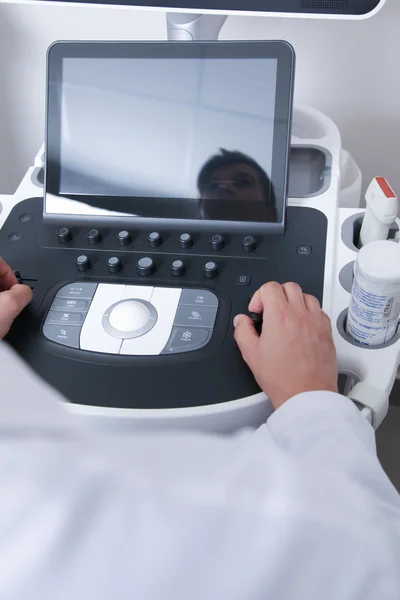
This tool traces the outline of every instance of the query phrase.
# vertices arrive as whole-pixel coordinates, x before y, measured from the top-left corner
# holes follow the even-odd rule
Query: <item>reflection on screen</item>
[[[80,197],[85,206],[151,217],[200,218],[226,220],[276,221],[277,217],[273,188],[270,181],[272,160],[277,66],[276,59],[112,59],[63,58],[61,102],[60,193],[68,198]]]

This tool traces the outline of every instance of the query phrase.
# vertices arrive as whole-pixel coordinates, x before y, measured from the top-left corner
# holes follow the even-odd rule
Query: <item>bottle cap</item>
[[[369,243],[360,249],[357,260],[357,267],[362,275],[377,282],[382,282],[393,283],[400,282],[400,245],[394,241],[388,240],[382,240]]]

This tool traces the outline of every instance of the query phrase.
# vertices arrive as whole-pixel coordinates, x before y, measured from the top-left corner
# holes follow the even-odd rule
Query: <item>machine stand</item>
[[[168,40],[173,41],[192,41],[217,40],[222,27],[228,16],[220,15],[210,15],[175,13],[167,13],[167,30]]]

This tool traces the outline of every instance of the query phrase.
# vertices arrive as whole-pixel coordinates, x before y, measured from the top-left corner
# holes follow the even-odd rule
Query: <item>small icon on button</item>
[[[237,275],[236,283],[237,285],[246,286],[250,284],[251,282],[251,276],[249,275],[239,275],[238,277]]]
[[[23,237],[21,232],[14,232],[9,235],[10,242],[11,241],[13,242],[18,241]]]
[[[63,315],[63,319],[69,319],[69,313],[64,313]]]
[[[62,329],[61,330],[61,334],[62,336],[66,336],[67,334],[66,330]]]
[[[182,334],[182,339],[186,340],[190,340],[192,337],[192,332],[190,331],[184,331]]]
[[[192,317],[197,319],[201,317],[199,316],[201,316],[199,312],[195,311],[191,311],[193,312],[191,313]]]
[[[204,296],[197,296],[196,300],[201,301],[205,300],[204,299]]]
[[[297,254],[299,255],[308,256],[312,254],[312,247],[308,245],[299,245],[297,249]]]

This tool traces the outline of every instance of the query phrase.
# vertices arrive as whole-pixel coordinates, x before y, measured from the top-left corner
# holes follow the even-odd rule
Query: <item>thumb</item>
[[[234,336],[240,350],[243,358],[251,370],[255,368],[258,352],[259,336],[255,329],[253,322],[247,315],[237,315],[234,320],[235,331]]]
[[[14,284],[11,289],[0,293],[0,339],[7,334],[14,320],[27,305],[28,305],[32,298],[32,291],[28,286],[19,284]]]

